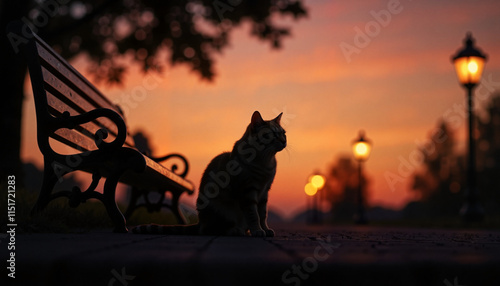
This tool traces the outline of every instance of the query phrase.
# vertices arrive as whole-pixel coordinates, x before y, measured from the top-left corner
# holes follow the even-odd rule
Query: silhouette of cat
[[[267,209],[268,193],[276,173],[277,165],[275,154],[287,147],[285,131],[280,124],[282,113],[272,120],[264,121],[259,112],[255,111],[252,116],[251,121],[241,139],[236,142],[231,152],[225,152],[215,157],[208,165],[201,179],[200,190],[197,202],[197,208],[199,219],[199,224],[184,226],[170,226],[150,224],[138,226],[132,229],[132,233],[157,234],[185,234],[250,236],[274,236],[274,231],[267,225]]]

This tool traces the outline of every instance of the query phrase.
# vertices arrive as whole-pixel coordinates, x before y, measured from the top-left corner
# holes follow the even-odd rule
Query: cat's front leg
[[[252,191],[246,196],[244,201],[242,205],[245,219],[248,227],[252,236],[261,237],[266,237],[266,232],[262,228],[260,224],[260,219],[257,204],[257,196],[256,192]]]
[[[267,193],[264,198],[259,202],[258,207],[258,211],[260,219],[260,224],[261,228],[265,231],[267,237],[274,237],[275,233],[273,229],[269,228],[269,227],[267,223]]]

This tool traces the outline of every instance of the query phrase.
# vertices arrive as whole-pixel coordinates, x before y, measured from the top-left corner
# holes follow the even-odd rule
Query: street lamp
[[[468,142],[469,151],[467,177],[467,187],[465,204],[460,211],[460,213],[466,221],[481,221],[485,215],[482,207],[479,202],[479,192],[476,186],[476,171],[475,146],[473,126],[474,119],[473,112],[473,101],[472,96],[473,90],[480,81],[485,61],[487,56],[474,46],[474,40],[470,32],[468,33],[464,42],[465,47],[458,51],[452,58],[459,81],[467,90],[469,135]]]
[[[305,185],[304,190],[306,195],[311,198],[312,202],[312,206],[310,207],[309,199],[306,199],[307,212],[306,213],[306,222],[309,223],[314,222],[314,204],[315,196],[318,190],[317,189],[311,182],[309,182]]]
[[[317,175],[313,175],[308,178],[308,183],[306,184],[304,189],[306,194],[312,198],[313,205],[312,208],[312,222],[315,223],[319,222],[318,205],[319,195],[318,191],[322,189],[325,183],[325,179],[323,175],[315,174]]]
[[[311,175],[310,180],[311,184],[319,190],[322,189],[325,183],[325,180],[324,176],[317,174],[312,176]]]
[[[366,138],[363,130],[359,132],[359,137],[352,142],[352,148],[354,157],[358,162],[359,169],[358,180],[358,205],[357,211],[355,215],[355,223],[360,224],[366,224],[367,220],[364,207],[364,201],[362,189],[362,163],[367,160],[370,154],[372,145],[371,141]]]

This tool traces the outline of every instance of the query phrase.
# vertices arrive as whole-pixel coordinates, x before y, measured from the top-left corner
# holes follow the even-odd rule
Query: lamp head
[[[352,144],[352,148],[354,156],[356,160],[362,162],[367,160],[371,152],[371,150],[372,144],[370,140],[365,137],[365,135],[364,131],[360,131],[358,139],[355,139]]]
[[[461,50],[457,51],[456,55],[452,57],[452,62],[454,63],[456,72],[460,83],[466,87],[470,87],[471,88],[478,84],[480,81],[485,62],[487,57],[481,50],[474,46],[474,40],[470,32],[468,32],[466,38],[464,41],[464,46]]]

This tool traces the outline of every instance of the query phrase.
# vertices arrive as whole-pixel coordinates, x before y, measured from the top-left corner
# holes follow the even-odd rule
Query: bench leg
[[[185,218],[180,210],[179,204],[179,200],[181,193],[176,192],[173,194],[172,201],[172,207],[171,209],[177,220],[179,224],[187,224],[187,222]]]
[[[128,232],[125,219],[123,215],[119,209],[116,203],[115,198],[116,187],[118,182],[118,180],[121,174],[113,174],[107,178],[105,183],[103,192],[104,198],[104,203],[108,214],[115,226],[113,232],[120,233],[124,233]]]
[[[53,189],[59,178],[55,173],[50,163],[46,161],[44,163],[44,167],[43,180],[39,195],[37,201],[31,211],[31,215],[39,213],[47,206],[51,199],[51,194]]]

